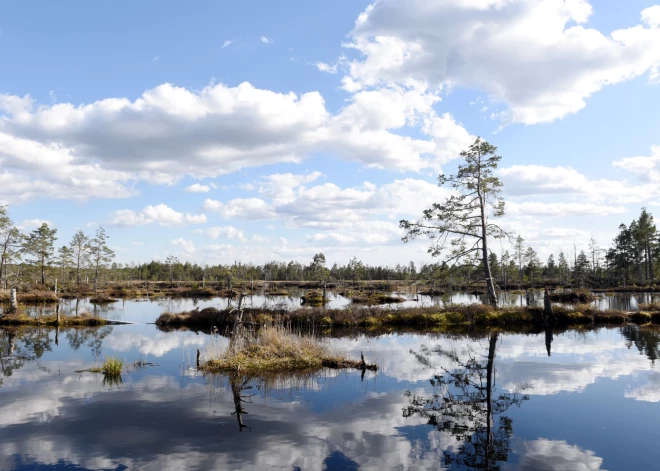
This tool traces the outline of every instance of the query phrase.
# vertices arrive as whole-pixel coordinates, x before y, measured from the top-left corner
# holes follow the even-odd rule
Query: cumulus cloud
[[[613,166],[630,171],[634,174],[643,182],[654,183],[654,184],[660,182],[660,146],[653,146],[651,149],[651,156],[628,157],[614,162]]]
[[[604,86],[619,83],[647,73],[652,81],[657,79],[660,65],[660,35],[658,7],[647,8],[641,15],[644,24],[614,31],[609,36],[585,25],[594,10],[587,0],[479,0],[475,1],[451,0],[440,2],[429,0],[415,0],[403,3],[395,0],[381,0],[370,5],[358,18],[346,46],[358,52],[360,57],[348,62],[343,86],[350,91],[396,83],[417,87],[444,87],[458,85],[481,89],[489,93],[493,100],[508,105],[508,110],[501,116],[505,122],[519,122],[529,124],[549,122],[582,109],[586,99]]]
[[[184,191],[189,192],[209,192],[210,190],[210,186],[202,185],[198,183],[189,186],[184,189]]]
[[[189,240],[182,238],[178,238],[171,241],[171,244],[180,247],[184,253],[189,254],[195,253],[196,249],[194,243],[190,240]]]
[[[113,218],[110,223],[112,225],[125,227],[157,223],[163,226],[169,226],[178,227],[190,224],[205,224],[207,220],[204,214],[195,215],[185,212],[178,212],[164,204],[159,204],[155,206],[151,205],[146,206],[142,211],[128,210],[120,210],[116,211]]]
[[[275,216],[268,203],[261,199],[257,198],[237,198],[225,203],[217,200],[205,199],[203,204],[203,208],[208,211],[217,212],[228,218],[236,217],[241,219],[250,220],[254,220],[269,219]]]
[[[640,157],[625,159],[614,163],[614,167],[621,167],[639,175],[644,174],[649,184],[642,185],[629,183],[624,180],[616,180],[602,179],[592,180],[570,167],[552,167],[537,165],[516,165],[498,170],[499,175],[503,183],[507,194],[513,196],[544,195],[555,195],[578,196],[584,201],[585,196],[589,202],[599,202],[610,201],[618,203],[636,203],[641,202],[660,193],[657,185],[651,184],[652,179],[660,176],[660,152],[657,157]],[[656,165],[658,169],[654,178],[654,169]]]
[[[515,216],[605,216],[613,214],[622,214],[627,212],[626,208],[622,206],[611,206],[589,203],[552,203],[530,202],[519,203],[513,202],[507,202],[507,214]]]
[[[204,209],[220,213],[223,217],[250,220],[280,219],[288,228],[306,228],[322,231],[307,236],[308,241],[318,243],[344,244],[349,242],[375,244],[391,242],[400,238],[402,234],[398,226],[398,218],[404,216],[417,216],[434,202],[443,200],[450,194],[449,190],[423,180],[408,178],[379,186],[366,182],[360,187],[343,188],[333,183],[324,183],[309,187],[304,184],[315,181],[322,175],[316,172],[307,175],[277,174],[265,178],[259,186],[263,198],[238,198],[224,202],[208,199],[204,203]]]
[[[273,42],[273,40],[265,36],[261,36],[260,41],[264,44],[272,44]]]
[[[134,101],[123,98],[107,98],[88,104],[59,103],[34,107],[31,98],[3,95],[0,105],[6,114],[0,122],[0,159],[8,185],[0,186],[3,199],[27,199],[40,189],[48,188],[49,194],[62,198],[105,197],[123,197],[135,194],[131,183],[138,181],[160,184],[173,184],[184,176],[209,177],[231,173],[243,168],[286,162],[299,162],[311,153],[323,153],[358,162],[368,167],[418,172],[427,169],[438,169],[441,164],[456,156],[473,138],[448,114],[438,116],[432,107],[439,99],[436,94],[396,87],[358,92],[334,115],[326,109],[323,97],[317,91],[299,95],[259,89],[246,82],[234,87],[214,83],[196,92],[166,83],[146,91]],[[396,132],[418,126],[424,138],[413,138]]]
[[[642,21],[651,27],[656,28],[660,27],[660,5],[655,5],[644,9],[641,13],[641,17]]]
[[[238,229],[232,226],[219,226],[215,227],[212,227],[205,230],[204,233],[208,238],[216,239],[222,237],[232,239],[237,239],[243,242],[247,241],[243,230]]]

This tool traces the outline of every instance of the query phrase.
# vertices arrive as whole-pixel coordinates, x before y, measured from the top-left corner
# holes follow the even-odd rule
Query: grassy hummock
[[[246,374],[257,374],[267,372],[296,371],[311,371],[323,368],[334,368],[377,369],[376,365],[368,365],[361,361],[352,360],[331,352],[326,343],[316,338],[301,335],[288,330],[281,326],[269,326],[238,340],[215,357],[200,365],[201,370],[207,372],[240,372]]]
[[[57,315],[37,316],[30,316],[20,311],[17,313],[10,313],[0,316],[0,326],[58,326]],[[87,313],[83,313],[77,316],[60,316],[59,326],[69,327],[88,326],[101,326],[109,323],[106,319],[100,318]]]
[[[473,326],[498,327],[543,324],[543,308],[533,307],[516,307],[494,308],[488,305],[478,304],[469,305],[449,305],[443,308],[431,307],[391,308],[366,307],[351,309],[299,309],[291,311],[259,308],[245,309],[243,319],[248,323],[264,326],[284,323],[296,326],[311,326],[344,328],[361,327],[372,328],[387,327],[450,330],[458,326]],[[571,309],[557,305],[553,307],[557,326],[583,325],[587,324],[602,325],[619,325],[629,322],[641,324],[648,323],[660,323],[660,306],[640,306],[641,312],[611,311],[600,311],[591,306],[577,304]],[[199,330],[223,329],[234,325],[235,314],[226,309],[208,308],[179,313],[164,313],[155,322],[161,329],[184,328]]]
[[[366,295],[360,295],[351,297],[351,302],[358,304],[372,304],[370,305],[387,304],[400,303],[406,300],[402,297],[383,293],[373,293]]]
[[[95,304],[110,304],[118,301],[117,299],[107,296],[103,295],[99,295],[89,299],[90,303]]]
[[[322,306],[328,301],[324,297],[322,292],[316,291],[307,291],[301,298],[301,302],[306,305],[313,306]]]
[[[554,302],[571,303],[587,303],[593,301],[595,298],[593,294],[588,290],[584,289],[580,289],[572,291],[557,291],[549,293],[550,300]]]

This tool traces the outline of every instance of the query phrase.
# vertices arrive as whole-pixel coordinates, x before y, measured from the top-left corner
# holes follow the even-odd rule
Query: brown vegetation
[[[579,289],[572,291],[556,291],[550,293],[550,300],[554,302],[571,303],[571,304],[582,303],[587,303],[595,299],[594,295],[588,290],[584,289]]]
[[[232,344],[217,356],[200,365],[201,370],[207,372],[240,372],[244,374],[257,374],[261,372],[294,371],[311,371],[323,368],[348,368],[377,370],[376,365],[367,365],[364,360],[358,361],[349,359],[330,351],[326,343],[316,338],[295,333],[280,326],[268,326],[256,332],[251,332],[246,338],[240,338],[238,344]]]
[[[58,320],[56,315],[40,316],[30,316],[20,311],[17,313],[7,314],[0,316],[0,326],[58,326]],[[101,326],[109,323],[106,319],[100,318],[87,313],[84,313],[77,316],[61,316],[59,322],[59,326],[67,327],[70,326]]]
[[[271,325],[277,323],[285,323],[296,326],[313,326],[340,328],[363,327],[396,327],[429,328],[453,330],[458,326],[493,326],[500,327],[522,325],[541,325],[543,321],[543,308],[531,307],[518,307],[496,308],[480,304],[452,305],[441,308],[434,307],[389,309],[377,308],[339,309],[303,309],[293,310],[245,309],[243,319],[248,323],[259,325]],[[606,325],[634,322],[641,324],[649,322],[660,323],[660,310],[647,312],[599,311],[588,305],[577,305],[571,309],[555,305],[553,308],[558,326],[597,324]],[[177,313],[164,313],[155,322],[162,329],[184,327],[199,330],[223,329],[234,324],[234,314],[227,310],[220,310],[213,308]]]

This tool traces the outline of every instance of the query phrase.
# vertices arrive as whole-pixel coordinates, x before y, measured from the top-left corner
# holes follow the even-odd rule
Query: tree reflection
[[[35,327],[7,328],[0,329],[0,387],[5,377],[11,376],[14,371],[20,368],[26,363],[38,360],[47,352],[51,352],[53,341],[58,345],[59,335],[59,329],[45,326]],[[83,345],[89,347],[97,360],[100,355],[103,339],[112,332],[113,326],[104,326],[89,328],[70,328],[65,331],[65,335],[72,349],[77,350]],[[55,333],[54,337],[50,334]]]
[[[244,428],[248,428],[251,431],[250,427],[244,424],[243,419],[243,414],[248,414],[245,410],[243,406],[244,403],[251,403],[250,399],[253,395],[244,395],[242,391],[251,390],[253,386],[247,386],[251,379],[250,377],[243,377],[233,373],[229,378],[235,408],[235,412],[231,413],[231,415],[235,415],[237,419],[239,428],[239,432],[242,432]]]
[[[443,374],[434,376],[430,381],[435,393],[429,397],[418,396],[408,391],[406,395],[411,403],[403,411],[404,417],[421,416],[440,431],[449,433],[463,443],[457,453],[444,452],[444,465],[449,466],[453,465],[470,469],[500,470],[500,462],[507,461],[510,450],[510,440],[512,433],[512,421],[504,413],[512,406],[518,406],[530,396],[515,393],[501,393],[495,397],[495,362],[498,333],[492,333],[489,337],[487,357],[481,359],[472,351],[468,352],[467,359],[459,357],[458,353],[445,351],[438,349],[433,351],[447,358],[453,363],[454,367],[445,369]],[[427,350],[421,356],[432,353]]]
[[[112,332],[113,328],[112,326],[100,326],[102,327],[84,328],[72,328],[67,331],[65,335],[70,346],[74,350],[78,350],[83,346],[90,348],[96,360],[100,357],[103,340]]]
[[[644,326],[646,327],[641,328],[637,325],[630,323],[622,327],[621,329],[623,336],[626,337],[628,349],[634,344],[641,354],[645,355],[654,363],[660,356],[660,330],[654,327]]]

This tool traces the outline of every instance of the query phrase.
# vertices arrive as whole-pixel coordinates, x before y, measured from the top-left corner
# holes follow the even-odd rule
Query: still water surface
[[[660,332],[632,326],[583,332],[570,331],[529,335],[487,333],[470,337],[429,334],[395,334],[373,337],[364,334],[328,340],[336,349],[358,358],[361,353],[382,367],[377,373],[325,371],[313,377],[259,379],[201,375],[193,368],[196,351],[208,352],[227,342],[223,337],[183,332],[162,333],[149,324],[164,308],[156,303],[140,302],[125,311],[113,306],[112,317],[136,321],[136,325],[107,326],[96,329],[48,329],[0,330],[0,470],[118,470],[275,469],[298,470],[410,469],[601,470],[660,469],[657,432],[660,415],[660,375],[655,364],[660,346]],[[121,384],[104,382],[102,375],[75,372],[95,365],[107,355],[119,355],[130,363],[143,359],[155,365],[123,373]],[[452,383],[450,372],[470,381],[459,387]]]

